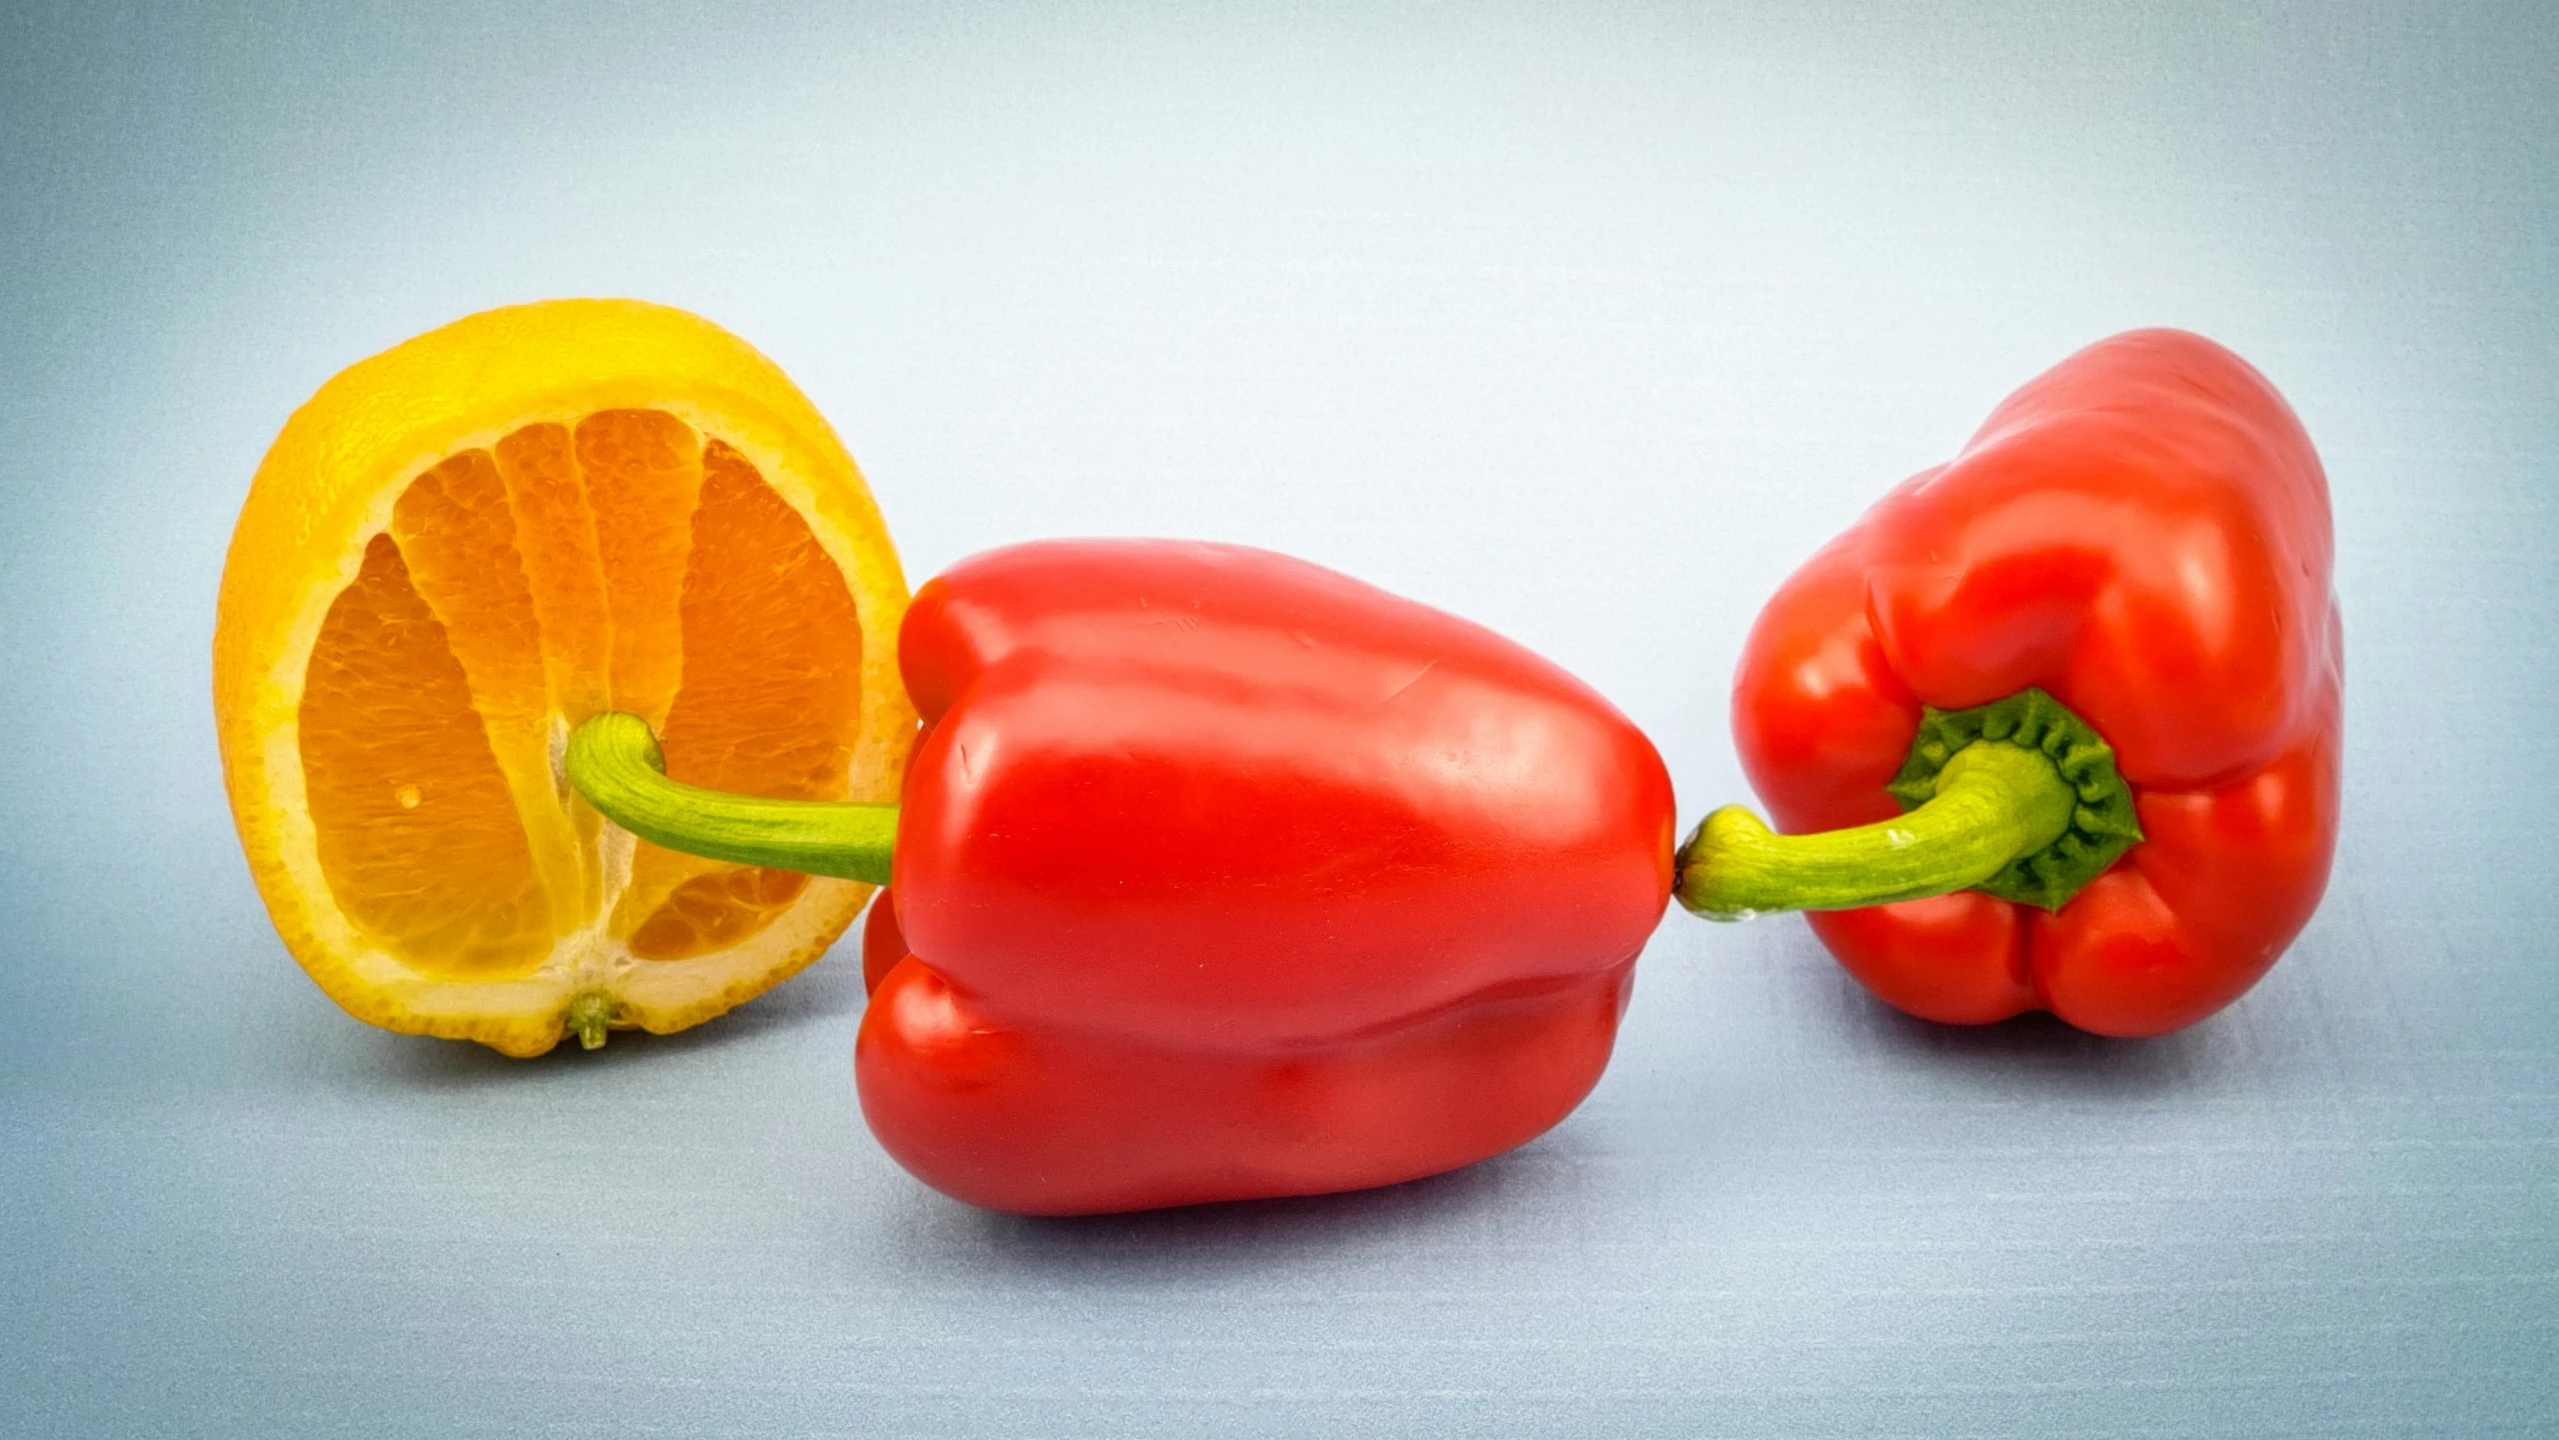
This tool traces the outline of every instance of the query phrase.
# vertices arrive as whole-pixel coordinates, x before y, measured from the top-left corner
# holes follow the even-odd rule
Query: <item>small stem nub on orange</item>
[[[578,995],[570,1001],[564,1017],[567,1028],[577,1036],[582,1048],[590,1051],[602,1048],[606,1042],[610,1025],[616,1007],[611,999],[602,993],[590,991]]]

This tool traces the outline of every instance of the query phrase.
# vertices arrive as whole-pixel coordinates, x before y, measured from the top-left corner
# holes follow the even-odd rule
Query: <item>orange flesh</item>
[[[588,416],[575,427],[575,455],[594,515],[597,553],[602,565],[611,624],[610,681],[613,708],[640,715],[655,729],[662,729],[686,659],[678,614],[697,499],[703,476],[701,453],[692,431],[671,416],[649,411],[610,411]]]
[[[646,960],[706,954],[754,935],[802,893],[806,876],[695,859],[634,841],[627,882],[611,897],[598,817],[559,785],[552,756],[571,726],[606,707],[637,712],[662,731],[669,774],[683,781],[778,798],[840,798],[859,724],[860,620],[848,585],[803,520],[738,452],[659,411],[603,411],[569,424],[534,424],[430,467],[396,501],[390,531],[371,540],[358,576],[332,603],[311,658],[300,715],[302,758],[322,870],[345,914],[415,968],[491,979],[537,968],[559,939],[596,924],[611,903],[606,932]]]
[[[390,532],[420,600],[442,621],[446,642],[467,683],[467,698],[479,712],[493,757],[511,795],[538,873],[565,882],[545,885],[555,929],[573,929],[584,907],[579,838],[558,798],[550,772],[551,708],[547,693],[542,635],[517,549],[517,536],[499,472],[487,453],[475,450],[451,457],[414,480],[396,503]],[[383,678],[396,683],[396,670]]]
[[[516,810],[442,626],[415,591],[398,548],[387,535],[372,539],[357,579],[331,605],[310,665],[299,719],[304,767],[321,866],[348,917],[408,951],[435,955],[443,968],[459,974],[506,973],[536,962],[550,947],[548,908]]]

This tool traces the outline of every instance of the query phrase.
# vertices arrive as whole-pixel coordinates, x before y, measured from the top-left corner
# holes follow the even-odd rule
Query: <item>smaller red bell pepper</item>
[[[2264,975],[2313,913],[2330,869],[2339,805],[2341,630],[2331,589],[2331,522],[2324,474],[2306,433],[2270,383],[2225,348],[2181,331],[2118,335],[2075,354],[2002,403],[1954,461],[1906,481],[1786,581],[1750,633],[1734,684],[1733,729],[1751,782],[1788,834],[1778,835],[1737,805],[1712,813],[1681,850],[1678,897],[1714,919],[1801,908],[1840,963],[1884,1000],[1926,1019],[1978,1024],[2041,1007],[2088,1031],[2133,1036],[2173,1031],[2222,1009]]]
[[[1484,629],[1311,565],[1259,550],[1176,542],[1084,541],[1022,545],[968,559],[919,591],[901,630],[901,672],[925,722],[899,808],[759,800],[677,786],[651,767],[647,727],[628,715],[592,719],[571,739],[570,778],[607,815],[658,844],[739,861],[894,882],[865,928],[865,969],[875,986],[855,1059],[864,1113],[885,1149],[928,1184],[983,1207],[1028,1213],[1081,1213],[1366,1187],[1438,1173],[1520,1145],[1562,1119],[1593,1086],[1607,1061],[1637,955],[1667,903],[1674,827],[1669,777],[1653,747],[1617,710],[1566,672]]]

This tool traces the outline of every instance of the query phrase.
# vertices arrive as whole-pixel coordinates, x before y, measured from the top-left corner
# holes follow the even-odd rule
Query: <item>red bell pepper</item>
[[[866,933],[866,970],[878,973],[855,1060],[864,1113],[885,1149],[928,1184],[976,1205],[1024,1213],[1084,1213],[1365,1187],[1446,1171],[1516,1146],[1558,1122],[1592,1088],[1607,1060],[1637,954],[1667,904],[1674,833],[1669,777],[1651,744],[1614,707],[1562,670],[1484,629],[1305,563],[1238,546],[1091,540],[1023,545],[965,560],[919,592],[901,630],[901,670],[925,723],[899,810],[725,797],[672,784],[647,766],[654,744],[634,717],[600,717],[572,738],[571,778],[607,813],[646,838],[699,853],[880,881],[895,876]]]
[[[1902,484],[1786,581],[1749,635],[1734,688],[1733,727],[1749,779],[1786,832],[1777,836],[1738,806],[1711,815],[1680,853],[1680,899],[1710,917],[1803,907],[1821,940],[1856,978],[1889,1003],[1933,1021],[1989,1022],[2041,1007],[2084,1029],[2114,1035],[2164,1034],[2214,1013],[2258,981],[2307,921],[2325,888],[2339,813],[2341,630],[2331,588],[2331,523],[2324,475],[2306,433],[2271,384],[2229,351],[2190,333],[2156,329],[2116,336],[2077,353],[2003,402],[1955,460]]]

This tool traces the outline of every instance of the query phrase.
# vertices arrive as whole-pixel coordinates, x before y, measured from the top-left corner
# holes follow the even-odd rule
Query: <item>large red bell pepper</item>
[[[1484,629],[1305,563],[1238,546],[1088,540],[1021,545],[967,560],[922,588],[901,630],[901,670],[925,723],[899,811],[724,797],[672,784],[648,767],[649,735],[631,716],[593,720],[572,740],[571,776],[608,813],[647,838],[704,854],[883,881],[894,867],[894,910],[876,913],[865,943],[877,983],[856,1049],[865,1117],[893,1157],[946,1194],[1002,1211],[1070,1214],[1358,1188],[1436,1173],[1512,1148],[1555,1124],[1589,1091],[1607,1061],[1635,958],[1668,901],[1674,831],[1669,779],[1653,747],[1617,710],[1562,670]]]
[[[1885,1001],[1931,1020],[1983,1023],[2041,1007],[2084,1029],[2116,1035],[2162,1034],[2214,1013],[2257,982],[2308,920],[2325,886],[2338,821],[2341,665],[2326,481],[2307,435],[2269,382],[2227,350],[2183,331],[2125,333],[2080,351],[2003,402],[1955,460],[1905,482],[1785,582],[1749,636],[1734,689],[1733,728],[1750,780],[1785,831],[1780,837],[1736,806],[1712,814],[1681,852],[1680,898],[1713,917],[1800,907],[1841,964]]]

